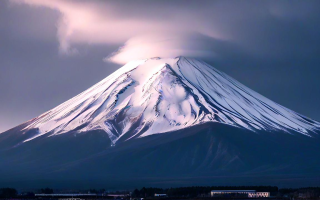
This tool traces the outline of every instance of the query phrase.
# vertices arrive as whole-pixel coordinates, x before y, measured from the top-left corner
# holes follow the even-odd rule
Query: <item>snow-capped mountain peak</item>
[[[255,92],[223,73],[203,62],[193,59],[179,57],[172,59],[165,59],[155,58],[130,62],[103,80],[80,94],[51,110],[30,121],[24,130],[37,129],[38,133],[24,142],[30,141],[43,135],[50,137],[72,131],[79,133],[99,129],[104,130],[114,144],[120,140],[129,140],[133,138],[144,137],[150,135],[173,131],[206,122],[214,122],[226,124],[255,131],[260,130],[281,130],[287,132],[297,132],[310,136],[320,128],[320,123],[303,116],[276,103]]]

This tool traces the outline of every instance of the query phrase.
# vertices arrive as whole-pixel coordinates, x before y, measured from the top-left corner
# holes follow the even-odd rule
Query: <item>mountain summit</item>
[[[38,133],[23,142],[32,140],[44,135],[48,137],[66,133],[75,130],[79,133],[99,129],[106,132],[114,145],[119,140],[128,140],[135,138],[177,130],[207,122],[215,122],[247,129],[252,131],[263,130],[269,131],[280,130],[287,132],[294,131],[311,137],[320,127],[320,123],[307,118],[276,103],[249,89],[232,78],[203,62],[183,57],[172,59],[161,59],[157,58],[130,62],[100,82],[73,98],[32,120],[23,130],[37,129]]]
[[[179,57],[172,59],[155,58],[130,62],[103,80],[80,94],[45,113],[0,135],[0,174],[5,181],[26,180],[37,180],[42,179],[60,181],[73,180],[77,183],[86,180],[94,181],[97,185],[107,184],[106,179],[121,182],[120,180],[134,185],[138,179],[141,184],[164,185],[168,186],[173,177],[182,184],[207,184],[214,179],[216,184],[228,184],[231,178],[238,177],[237,183],[242,184],[250,178],[252,184],[262,183],[261,176],[270,174],[268,184],[282,182],[286,186],[290,186],[290,178],[300,178],[304,180],[314,180],[320,173],[317,167],[320,160],[319,135],[320,123],[284,107],[266,98],[202,61],[183,57]]]

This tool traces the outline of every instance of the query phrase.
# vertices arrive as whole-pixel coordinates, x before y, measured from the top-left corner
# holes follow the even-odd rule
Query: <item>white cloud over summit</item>
[[[291,27],[282,26],[283,20],[291,21],[296,20],[304,20],[316,12],[312,3],[308,4],[294,1],[258,1],[254,2],[224,1],[148,1],[140,0],[134,1],[112,0],[108,1],[96,0],[10,0],[14,4],[38,7],[44,7],[58,11],[60,15],[57,25],[57,36],[59,43],[59,51],[63,54],[71,55],[82,51],[74,46],[79,45],[85,45],[96,44],[101,45],[116,44],[123,47],[118,51],[104,59],[110,61],[118,63],[124,63],[130,60],[159,56],[160,57],[172,57],[181,55],[195,57],[211,57],[216,54],[207,42],[208,37],[214,40],[228,41],[240,46],[245,50],[257,53],[262,53],[274,51],[278,52],[281,48],[273,46],[269,41],[278,40],[283,35],[276,33],[272,33],[275,29],[284,30]],[[261,48],[264,44],[265,48]]]

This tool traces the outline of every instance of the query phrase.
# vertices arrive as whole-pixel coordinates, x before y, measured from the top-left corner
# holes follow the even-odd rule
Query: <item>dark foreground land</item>
[[[293,200],[302,199],[320,199],[320,187],[296,188],[279,188],[275,186],[199,186],[193,187],[165,188],[146,188],[146,187],[129,191],[108,191],[104,189],[76,190],[56,190],[48,188],[44,188],[32,191],[18,191],[13,188],[0,188],[0,199],[17,199],[58,200],[82,200],[80,199],[91,200],[116,199],[137,200],[154,200],[158,199],[165,200],[181,200],[186,199],[190,200],[229,199],[287,199]],[[210,195],[211,190],[255,190],[258,192],[270,192],[270,198],[248,198],[247,196],[239,194],[235,195],[224,195],[212,197]],[[164,194],[167,196],[161,197],[155,197],[155,194]]]
[[[313,200],[319,200],[320,198],[302,198],[304,197],[298,198],[279,197],[261,198],[249,198],[229,197],[183,197],[185,198],[179,197],[169,197],[165,198],[161,197],[155,197],[137,198],[125,197],[121,198],[109,197],[105,197],[103,198],[83,198],[79,199],[75,198],[73,200],[97,200],[95,199],[104,200],[116,199],[127,200],[174,200],[217,200],[236,199],[243,200],[260,199],[279,200],[287,200],[291,199],[298,200],[308,199]],[[0,198],[0,199],[13,200],[35,200],[44,199],[44,200],[47,198],[22,198],[18,197],[16,198]],[[48,198],[48,200],[71,200],[73,199],[71,198]]]
[[[60,135],[49,139],[45,136],[36,141],[32,141],[15,146],[18,142],[36,134],[36,130],[23,134],[19,131],[24,127],[18,127],[0,135],[0,187],[8,187],[30,189],[46,186],[54,188],[67,188],[88,189],[88,182],[92,188],[109,188],[115,190],[140,188],[147,185],[160,188],[199,185],[276,185],[283,188],[292,187],[308,187],[313,186],[318,187],[320,182],[320,136],[311,138],[297,133],[292,135],[284,132],[270,132],[262,131],[258,133],[217,123],[207,123],[170,133],[158,134],[138,139],[118,143],[113,147],[106,133],[102,131],[92,131],[85,134],[79,134],[75,137],[73,133]]]

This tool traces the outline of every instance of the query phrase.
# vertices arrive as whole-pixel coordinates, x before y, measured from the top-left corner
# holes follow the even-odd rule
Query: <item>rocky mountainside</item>
[[[319,181],[320,147],[319,133],[320,123],[284,107],[255,92],[204,62],[183,57],[172,59],[155,58],[130,62],[100,82],[80,94],[45,113],[0,135],[0,186],[15,185],[22,187],[35,187],[46,182],[57,187],[80,187],[87,182],[99,186],[111,186],[121,188],[128,188],[139,185],[144,186],[174,186],[202,184],[223,184],[227,185],[242,184],[270,184],[288,186],[316,185]],[[292,183],[292,179],[299,180]]]

